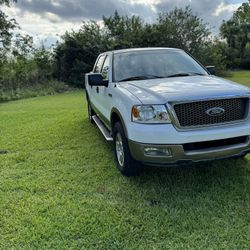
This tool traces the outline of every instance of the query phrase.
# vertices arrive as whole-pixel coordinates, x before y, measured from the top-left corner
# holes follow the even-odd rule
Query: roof
[[[160,47],[146,47],[144,48],[134,48],[124,49],[109,51],[107,52],[111,52],[115,54],[120,53],[132,52],[137,51],[145,51],[160,50],[165,50],[180,51],[181,49],[176,48]],[[106,51],[105,53],[107,53]]]

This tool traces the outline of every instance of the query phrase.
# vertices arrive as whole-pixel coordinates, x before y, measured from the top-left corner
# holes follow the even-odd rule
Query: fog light
[[[144,154],[145,156],[162,157],[170,156],[172,155],[171,153],[171,149],[162,147],[145,147],[144,150]]]

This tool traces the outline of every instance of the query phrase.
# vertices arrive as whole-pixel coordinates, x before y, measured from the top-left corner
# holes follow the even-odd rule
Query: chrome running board
[[[96,124],[103,135],[107,141],[113,141],[113,139],[108,130],[96,115],[92,116],[92,118]]]

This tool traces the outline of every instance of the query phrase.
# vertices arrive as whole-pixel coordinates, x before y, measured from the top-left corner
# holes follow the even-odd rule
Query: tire
[[[93,120],[92,116],[96,114],[95,113],[91,106],[90,102],[88,101],[90,100],[87,100],[88,110],[88,117],[89,121],[93,124],[95,124],[94,120]]]
[[[128,141],[125,135],[124,130],[120,122],[116,122],[114,126],[112,131],[113,137],[113,144],[116,163],[116,165],[121,174],[128,177],[132,176],[136,176],[140,174],[142,170],[142,166],[140,163],[133,159],[130,153],[129,147],[128,145]]]

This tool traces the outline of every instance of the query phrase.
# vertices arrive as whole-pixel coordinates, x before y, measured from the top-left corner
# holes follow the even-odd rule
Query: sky
[[[157,13],[164,11],[169,11],[176,7],[184,7],[188,5],[192,8],[193,12],[203,19],[209,26],[213,34],[217,35],[220,26],[223,20],[228,20],[232,14],[242,3],[248,0],[239,0],[156,0],[18,0],[17,4],[13,4],[11,8],[3,7],[6,14],[11,18],[15,18],[21,27],[22,34],[28,34],[34,37],[34,42],[39,45],[43,41],[48,46],[54,44],[67,31],[80,29],[82,21],[92,20],[101,21],[103,15],[110,16],[116,9],[120,15],[138,15],[146,22],[154,22],[157,17]]]

